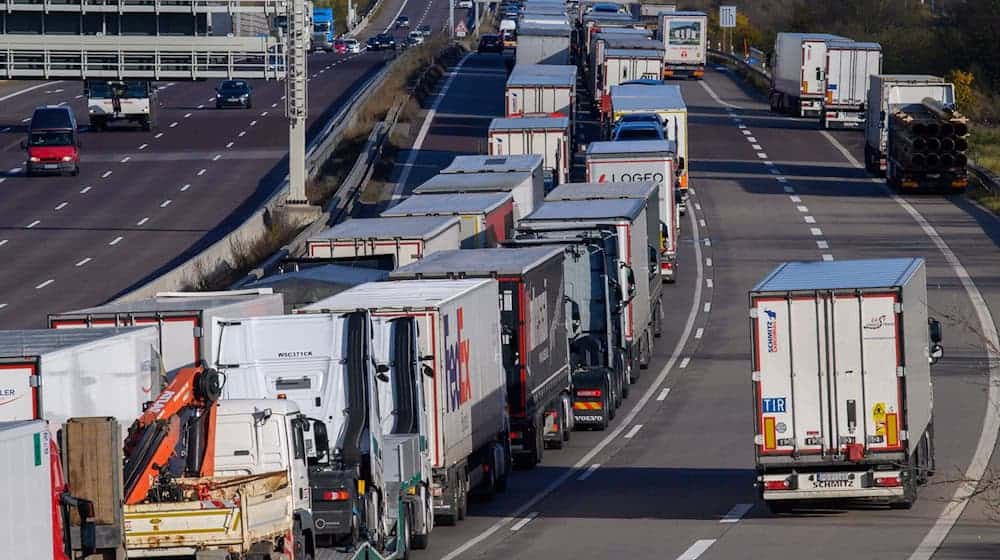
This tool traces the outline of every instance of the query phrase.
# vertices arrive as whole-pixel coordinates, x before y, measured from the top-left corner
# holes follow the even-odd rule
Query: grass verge
[[[968,153],[971,159],[977,164],[989,170],[995,174],[1000,175],[1000,127],[993,127],[985,125],[973,124],[969,140],[970,149]]]

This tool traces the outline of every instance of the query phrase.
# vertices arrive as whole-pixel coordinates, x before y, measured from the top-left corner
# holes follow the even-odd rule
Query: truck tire
[[[468,504],[468,477],[466,475],[460,484],[459,494],[457,502],[457,512],[456,516],[458,521],[464,520],[466,516]]]
[[[651,361],[651,336],[648,331],[640,344],[640,349],[639,364],[640,370],[648,369]]]
[[[610,420],[609,416],[613,413],[613,407],[610,402],[607,396],[607,393],[605,393],[604,402],[604,413],[602,416],[602,420],[597,429],[600,431],[604,431],[608,428]]]

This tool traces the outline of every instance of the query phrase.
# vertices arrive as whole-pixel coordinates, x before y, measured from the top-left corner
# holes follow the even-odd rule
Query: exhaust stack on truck
[[[928,317],[925,264],[921,258],[825,262],[794,262],[782,264],[750,291],[749,300],[755,423],[754,443],[758,484],[762,497],[772,510],[786,510],[802,500],[869,498],[887,501],[895,507],[909,508],[917,498],[917,485],[924,483],[934,468],[933,414],[930,366],[941,354],[939,325]]]

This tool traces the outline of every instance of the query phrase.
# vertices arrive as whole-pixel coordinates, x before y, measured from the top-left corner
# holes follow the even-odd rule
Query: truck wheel
[[[660,338],[662,335],[662,301],[656,308],[654,314],[654,329],[653,334],[654,338]],[[676,264],[674,270],[674,276],[670,283],[676,282]]]
[[[563,416],[562,432],[562,440],[566,442],[570,441],[571,435],[574,425],[572,410],[572,403],[570,398],[565,394],[560,397],[560,409]]]
[[[631,359],[632,361],[628,378],[625,381],[632,384],[636,383],[640,377],[641,373],[642,349],[642,343],[640,340],[638,347],[633,346],[635,351]]]
[[[405,559],[409,558],[409,551],[411,550],[413,521],[413,516],[412,509],[408,503],[403,518],[403,523],[401,538],[397,540],[397,547],[402,549],[396,551],[395,557]]]
[[[610,401],[605,394],[604,401],[604,410],[602,416],[602,420],[598,427],[598,431],[603,431],[607,429],[609,425],[610,420],[609,416],[610,416],[613,410]]]
[[[467,476],[461,481],[457,507],[457,516],[458,521],[464,520],[466,516],[468,503],[468,479]]]
[[[651,361],[651,342],[647,331],[647,335],[643,337],[643,340],[640,344],[640,356],[639,360],[640,370],[648,369]]]

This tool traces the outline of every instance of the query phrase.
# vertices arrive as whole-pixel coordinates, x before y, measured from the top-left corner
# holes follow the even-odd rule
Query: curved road
[[[253,110],[214,109],[214,82],[161,83],[158,129],[147,133],[133,128],[82,134],[83,158],[80,177],[23,177],[24,156],[19,146],[34,107],[44,104],[69,104],[84,124],[88,121],[80,82],[10,82],[0,86],[0,263],[0,328],[44,327],[46,314],[98,304],[171,268],[234,228],[279,186],[287,171],[287,121],[284,116],[284,82],[253,82]],[[367,53],[350,55],[310,54],[308,139],[312,138],[360,84],[389,60],[389,54]],[[385,0],[384,8],[359,39],[390,29],[397,14],[408,15],[413,29],[426,22],[438,32],[447,17],[447,1]],[[393,31],[402,40],[406,31]]]
[[[954,497],[960,480],[988,465],[1000,473],[1000,462],[992,458],[1000,407],[991,311],[1000,314],[1000,221],[961,197],[894,196],[856,165],[864,142],[859,132],[820,133],[811,121],[776,116],[727,75],[714,70],[703,82],[681,83],[689,107],[693,197],[683,225],[679,283],[664,291],[671,314],[654,359],[608,432],[576,432],[565,450],[548,452],[539,468],[514,473],[508,492],[489,503],[474,503],[467,519],[457,527],[436,527],[429,550],[412,555],[418,558],[650,558],[679,559],[812,558],[967,559],[1000,557],[994,492],[975,498],[963,511]],[[928,262],[929,306],[945,327],[946,357],[933,369],[938,472],[911,511],[899,511],[876,507],[841,507],[772,517],[754,490],[747,291],[780,261],[892,257],[922,255]],[[504,65],[497,55],[471,55],[446,86],[402,190],[407,193],[458,154],[480,152],[490,118],[503,112]]]

